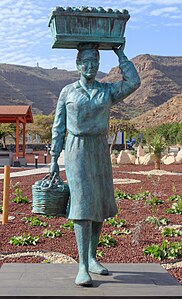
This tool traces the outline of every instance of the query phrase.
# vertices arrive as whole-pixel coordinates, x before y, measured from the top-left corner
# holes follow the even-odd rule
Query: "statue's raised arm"
[[[122,75],[122,80],[111,84],[112,101],[112,105],[116,104],[117,103],[125,98],[135,91],[140,85],[141,84],[139,75],[133,63],[129,60],[128,59],[124,53],[125,43],[125,42],[118,48],[113,48],[114,53],[118,56],[119,63],[119,67]]]

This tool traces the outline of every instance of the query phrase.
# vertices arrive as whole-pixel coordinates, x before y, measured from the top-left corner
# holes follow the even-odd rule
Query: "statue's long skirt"
[[[86,220],[90,220],[100,222],[109,217],[113,217],[117,212],[117,208],[114,197],[112,170],[108,144],[106,136],[102,135],[80,136],[75,136],[69,133],[66,142],[64,158],[65,156],[65,162],[66,174],[71,195],[69,212],[68,217],[69,219]]]

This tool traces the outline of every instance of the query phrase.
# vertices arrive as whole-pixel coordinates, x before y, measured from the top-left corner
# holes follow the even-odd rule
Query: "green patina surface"
[[[97,9],[92,7],[91,8],[87,7],[76,8],[72,7],[65,8],[61,7],[57,7],[52,13],[50,17],[49,24],[51,31],[53,39],[53,48],[77,48],[79,43],[88,42],[94,42],[99,43],[99,48],[106,50],[111,49],[120,45],[124,41],[124,37],[123,39],[126,23],[130,17],[127,10],[122,11],[109,9],[105,10],[105,9],[101,7]]]
[[[86,11],[82,11],[74,9],[66,9],[68,10],[57,9],[51,18],[50,25],[53,21],[53,34],[54,38],[57,29],[55,23],[59,24],[61,35],[64,28],[72,47],[76,47],[79,51],[76,59],[77,68],[80,74],[80,80],[63,88],[60,94],[57,105],[52,132],[52,138],[51,153],[52,157],[50,171],[52,175],[59,172],[57,161],[65,141],[66,132],[68,132],[65,148],[65,166],[67,179],[70,190],[70,206],[68,218],[74,220],[74,227],[79,256],[79,271],[76,278],[75,283],[84,286],[92,286],[92,280],[89,272],[96,273],[102,275],[108,275],[108,270],[96,261],[96,251],[103,222],[105,218],[112,217],[117,213],[117,208],[114,197],[112,170],[108,145],[107,140],[109,113],[110,107],[116,104],[124,99],[138,88],[140,84],[140,80],[137,72],[132,62],[127,59],[123,52],[125,44],[123,35],[124,33],[124,27],[119,29],[120,33],[118,40],[119,48],[114,48],[114,52],[118,56],[119,62],[119,67],[123,75],[123,80],[115,83],[99,83],[95,79],[99,66],[99,55],[98,48],[102,48],[102,38],[108,39],[107,49],[113,47],[112,35],[114,31],[110,30],[110,36],[107,35],[108,20],[112,21],[114,14],[119,15],[119,13],[111,13],[111,17],[104,11],[87,11],[86,7]],[[91,15],[97,14],[91,27],[89,22],[82,23],[83,19],[79,22],[80,17],[84,18],[84,14]],[[68,47],[68,43],[64,44],[65,40],[65,35],[63,34],[57,47]],[[90,43],[90,35],[94,35],[96,31],[95,43]],[[66,16],[72,16],[68,27],[66,20]],[[116,27],[117,31],[120,25],[115,21]],[[120,13],[122,21],[125,13]],[[76,38],[76,43],[73,42],[73,37]],[[78,28],[74,29],[77,24]]]

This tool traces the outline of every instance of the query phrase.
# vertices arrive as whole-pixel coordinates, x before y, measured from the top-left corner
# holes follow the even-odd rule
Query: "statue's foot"
[[[75,280],[75,284],[78,285],[85,287],[91,287],[93,286],[92,279],[88,272],[87,273],[85,269],[80,269]]]
[[[94,259],[90,261],[89,264],[89,271],[96,274],[103,275],[109,275],[109,273],[108,269],[103,266],[98,262]]]

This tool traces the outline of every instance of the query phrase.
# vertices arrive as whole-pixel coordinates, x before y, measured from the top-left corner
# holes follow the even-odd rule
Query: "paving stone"
[[[120,298],[124,299],[145,298],[149,299],[156,298],[171,298],[182,299],[182,286],[162,267],[158,264],[108,264],[104,265],[109,269],[109,276],[91,275],[93,279],[93,288],[87,288],[79,287],[74,284],[75,277],[78,270],[78,264],[35,264],[11,263],[9,264],[3,264],[0,270],[0,297],[13,298],[13,299],[18,298],[41,298],[65,298],[99,298],[103,299]]]

